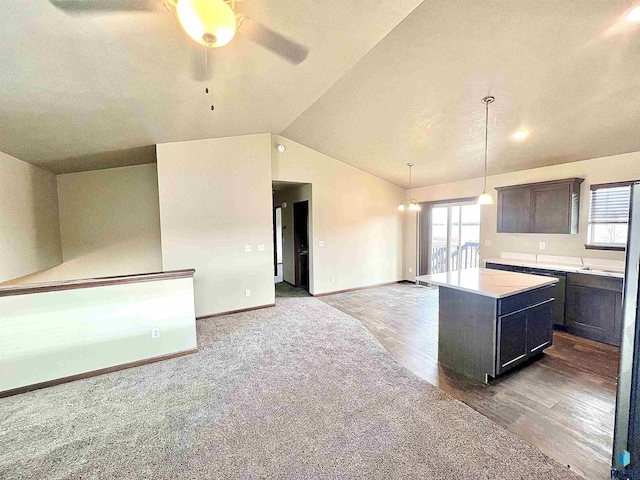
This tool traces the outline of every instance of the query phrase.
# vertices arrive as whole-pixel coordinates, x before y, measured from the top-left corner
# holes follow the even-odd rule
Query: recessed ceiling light
[[[521,130],[517,131],[512,134],[512,138],[516,140],[523,140],[527,138],[530,134],[531,133],[527,130]]]
[[[285,145],[281,144],[277,144],[276,148],[280,153],[284,153],[286,150],[286,149]]]
[[[638,6],[634,8],[627,14],[626,20],[630,22],[634,22],[635,23],[640,22],[640,6]]]

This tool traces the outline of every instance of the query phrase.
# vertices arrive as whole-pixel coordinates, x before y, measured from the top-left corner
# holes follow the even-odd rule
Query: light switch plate
[[[252,250],[252,246],[250,245],[245,245],[244,247],[244,251],[247,253],[251,252]]]
[[[540,250],[545,250],[546,248],[546,243],[544,242],[540,242],[539,245]]]
[[[160,338],[160,328],[156,327],[151,330],[151,337],[152,339],[156,339]]]
[[[409,267],[409,273],[412,273],[413,272],[413,268],[411,267]]]
[[[265,245],[261,244],[259,245],[258,246],[258,251],[265,251]]]
[[[485,239],[485,246],[489,247],[492,246],[492,240],[487,239],[486,241]]]
[[[250,297],[250,291],[248,288],[245,292],[246,297]]]
[[[319,241],[318,243],[319,247],[323,247],[325,246],[325,242],[323,241]]]
[[[335,282],[335,278],[332,274],[332,276],[330,276],[330,283],[334,283]]]
[[[284,201],[281,205],[282,208],[287,208],[287,203],[285,202]]]

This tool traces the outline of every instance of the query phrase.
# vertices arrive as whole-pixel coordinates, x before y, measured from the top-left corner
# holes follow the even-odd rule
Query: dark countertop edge
[[[147,273],[119,276],[82,279],[76,279],[42,283],[15,285],[0,287],[0,297],[12,296],[29,294],[98,287],[115,285],[185,278],[192,278],[195,273],[194,269]]]

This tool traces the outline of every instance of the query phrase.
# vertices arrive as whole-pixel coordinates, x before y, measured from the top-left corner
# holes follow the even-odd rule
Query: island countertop
[[[474,268],[415,277],[417,281],[464,291],[494,298],[502,298],[543,287],[552,285],[558,282],[558,278],[481,268]]]

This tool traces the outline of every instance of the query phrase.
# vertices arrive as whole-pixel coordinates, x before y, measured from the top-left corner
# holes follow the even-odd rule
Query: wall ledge
[[[0,287],[0,297],[40,293],[67,290],[98,287],[114,285],[166,280],[184,278],[192,278],[195,273],[195,269],[189,269],[185,270],[181,270],[120,276],[79,279],[51,282]]]

